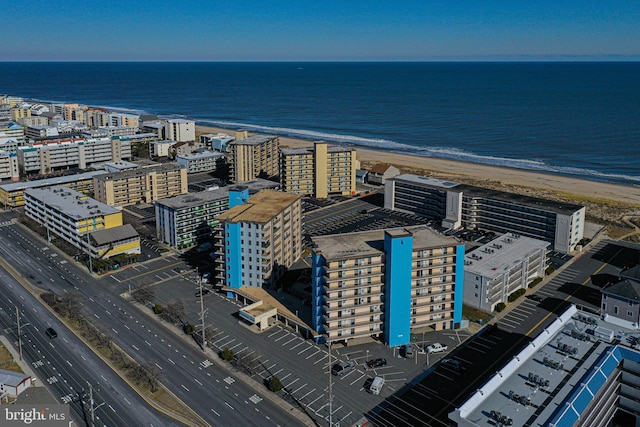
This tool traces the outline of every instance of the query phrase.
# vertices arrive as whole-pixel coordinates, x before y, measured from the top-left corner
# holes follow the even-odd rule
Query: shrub
[[[281,382],[278,377],[272,376],[268,382],[267,386],[269,390],[275,393],[280,392],[283,388],[283,386]]]
[[[186,324],[183,329],[185,333],[185,334],[189,335],[193,334],[195,330],[195,326],[191,324]]]
[[[495,308],[495,311],[499,313],[505,309],[506,308],[506,304],[502,302],[501,302],[497,304]]]
[[[511,302],[512,302],[518,299],[519,297],[523,296],[526,292],[526,290],[524,289],[518,289],[508,296],[508,301]]]
[[[548,266],[545,270],[545,275],[548,275],[552,274],[555,270],[556,269],[552,266]]]
[[[533,288],[540,283],[543,279],[542,277],[538,277],[532,281],[528,286],[529,289]]]
[[[220,357],[224,360],[228,362],[233,360],[235,356],[234,352],[230,349],[227,347],[225,347],[220,353]]]
[[[154,313],[159,315],[160,314],[164,311],[164,307],[163,306],[159,304],[155,304],[153,307],[153,309]]]

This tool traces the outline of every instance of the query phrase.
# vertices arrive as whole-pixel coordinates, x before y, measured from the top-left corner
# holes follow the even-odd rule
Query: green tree
[[[268,382],[267,386],[269,390],[275,393],[280,392],[283,388],[283,386],[281,382],[278,377],[274,376],[272,376]]]

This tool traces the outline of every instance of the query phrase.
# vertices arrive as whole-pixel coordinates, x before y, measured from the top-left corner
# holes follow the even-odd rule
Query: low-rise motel
[[[49,234],[53,233],[93,258],[108,258],[120,254],[140,254],[140,237],[130,224],[123,225],[122,212],[65,186],[56,186],[44,188],[30,188],[25,191],[25,215],[43,225]]]
[[[458,240],[440,235],[426,226],[412,227],[313,237],[314,247],[312,265],[312,324],[316,333],[323,335],[326,341],[333,342],[372,336],[381,338],[384,343],[392,347],[409,344],[411,330],[415,328],[428,328],[438,330],[459,328],[462,320],[464,255],[464,246]]]

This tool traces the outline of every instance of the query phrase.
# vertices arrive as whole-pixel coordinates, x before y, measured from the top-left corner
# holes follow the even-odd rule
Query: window
[[[618,314],[619,313],[619,309],[618,306],[614,306],[614,314]]]
[[[602,310],[605,311],[606,309],[606,303],[602,303]]]
[[[627,316],[629,317],[633,317],[633,312],[631,311],[627,311]]]

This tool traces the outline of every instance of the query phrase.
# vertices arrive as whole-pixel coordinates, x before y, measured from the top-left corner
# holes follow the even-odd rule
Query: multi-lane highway
[[[213,363],[199,350],[179,336],[156,323],[120,297],[121,287],[107,284],[105,280],[96,280],[72,262],[68,262],[58,250],[17,225],[0,226],[0,255],[9,261],[27,280],[43,289],[49,289],[56,293],[75,292],[83,305],[83,312],[93,318],[93,323],[99,325],[110,334],[114,341],[139,362],[149,362],[157,365],[162,383],[187,405],[195,411],[204,423],[215,425],[247,425],[251,424],[288,426],[301,425],[300,419],[265,398],[266,389],[257,390],[236,379],[225,370]],[[83,381],[82,375],[77,375],[79,379]]]
[[[93,389],[95,422],[97,426],[164,426],[181,424],[147,406],[142,398],[137,394],[78,338],[68,330],[44,307],[11,276],[4,269],[0,269],[0,280],[3,296],[0,300],[0,324],[12,341],[17,341],[16,306],[20,312],[23,358],[30,363],[34,371],[61,402],[70,404],[72,416],[79,425],[85,425],[91,406],[88,399],[89,383]],[[53,328],[59,335],[55,338],[49,338],[45,332],[47,328]]]

